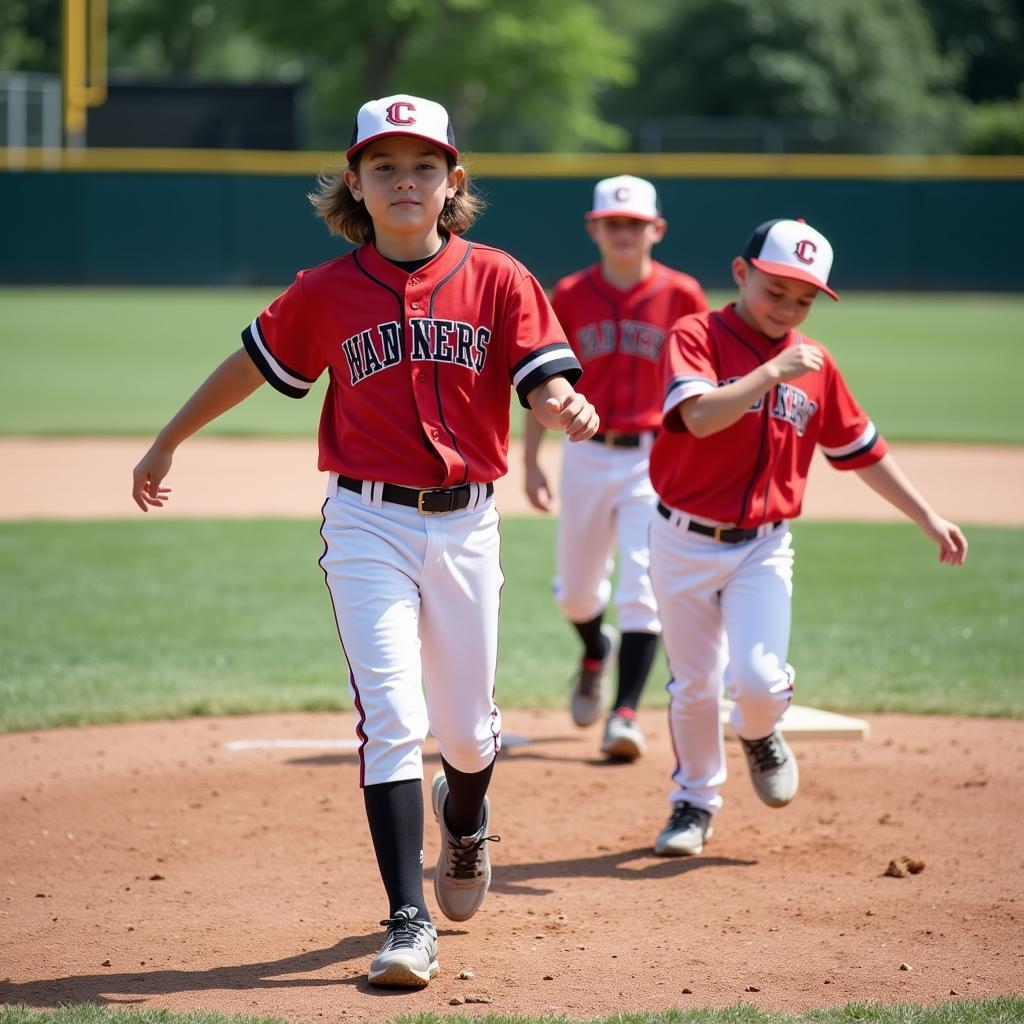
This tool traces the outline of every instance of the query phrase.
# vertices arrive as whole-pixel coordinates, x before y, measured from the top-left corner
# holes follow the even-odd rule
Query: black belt
[[[745,528],[731,527],[715,527],[703,524],[690,519],[687,526],[688,530],[702,535],[712,537],[716,540],[724,543],[735,544],[755,539],[759,535],[760,527]],[[671,519],[672,511],[659,500],[656,511],[665,519]],[[773,530],[779,527],[783,521],[779,520],[770,524]]]
[[[383,501],[414,508],[424,514],[439,514],[465,509],[472,499],[474,491],[472,484],[449,488],[416,489],[398,485],[383,483],[381,497]],[[363,481],[338,474],[338,485],[352,492],[361,493],[363,489]],[[492,497],[494,490],[493,483],[487,483],[486,488],[486,497]]]
[[[641,433],[623,433],[610,431],[595,433],[589,440],[618,448],[639,448],[647,437],[653,437],[653,432]]]

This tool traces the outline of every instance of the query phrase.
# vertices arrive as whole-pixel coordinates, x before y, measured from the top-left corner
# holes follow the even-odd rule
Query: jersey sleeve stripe
[[[664,402],[662,412],[666,414],[682,402],[691,397],[715,391],[715,385],[706,379],[697,377],[676,377],[670,382]]]
[[[570,346],[564,343],[555,343],[534,350],[512,369],[512,382],[514,386],[518,387],[522,379],[533,372],[540,366],[550,361],[568,358],[575,363],[576,359]]]
[[[562,376],[573,386],[582,377],[582,370],[570,346],[566,344],[554,344],[535,351],[513,368],[512,382],[517,392],[521,405],[525,408],[529,408],[528,396],[531,391],[553,377]]]
[[[263,340],[257,316],[242,332],[243,345],[248,353],[269,383],[280,392],[290,397],[301,398],[308,394],[313,382],[286,367],[275,358]]]
[[[863,454],[874,446],[878,439],[879,435],[873,423],[869,421],[863,432],[853,441],[843,446],[831,447],[821,446],[824,454],[832,462],[839,462],[853,459]]]

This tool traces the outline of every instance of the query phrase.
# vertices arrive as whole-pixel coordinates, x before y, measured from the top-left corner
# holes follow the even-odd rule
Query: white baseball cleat
[[[608,717],[600,750],[611,760],[620,761],[634,761],[642,755],[646,748],[646,742],[633,713],[628,709],[618,709]]]
[[[710,812],[684,801],[674,803],[669,820],[657,838],[655,844],[655,854],[662,856],[690,856],[699,855],[703,850],[704,841],[713,835]]]
[[[382,920],[381,924],[388,928],[383,947],[372,960],[368,976],[369,983],[377,986],[424,987],[439,972],[437,934],[435,926],[429,921],[415,920],[419,910],[410,904],[398,910],[394,917]]]
[[[768,805],[776,808],[786,806],[797,795],[799,784],[799,773],[795,757],[780,731],[776,730],[767,736],[756,740],[747,740],[740,737],[755,791],[761,800]]]
[[[439,908],[449,920],[464,921],[475,915],[486,895],[491,881],[491,869],[487,842],[500,841],[499,837],[486,835],[489,825],[489,801],[485,796],[483,806],[483,824],[474,835],[463,837],[454,836],[445,822],[444,809],[448,794],[448,783],[443,771],[436,774],[432,782],[431,803],[441,833],[441,850],[434,874],[434,889]]]

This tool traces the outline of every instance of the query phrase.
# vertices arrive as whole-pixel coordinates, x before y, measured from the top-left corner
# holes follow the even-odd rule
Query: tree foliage
[[[5,0],[0,6],[0,70],[22,71],[55,74],[60,70],[60,46],[61,0]]]
[[[1024,86],[1022,86],[1017,98],[1013,100],[978,104],[972,108],[968,121],[964,149],[966,153],[997,155],[1024,155]]]
[[[616,148],[627,140],[615,120],[691,116],[808,120],[837,127],[870,126],[881,148],[955,148],[964,124],[972,150],[1012,131],[1024,76],[1024,0],[678,0],[670,5],[649,0],[385,0],[307,0],[299,5],[272,0],[109,0],[109,63],[115,79],[172,77],[244,81],[303,80],[308,88],[311,131],[305,143],[328,148],[343,144],[357,106],[368,98],[407,91],[439,98],[451,109],[462,147],[479,150]],[[3,0],[0,4],[0,70],[60,72],[61,0]]]
[[[901,140],[927,126],[945,131],[944,121],[955,111],[958,63],[940,54],[929,23],[915,0],[703,0],[688,0],[640,49],[637,85],[615,99],[616,111],[639,110],[648,115],[740,116],[821,120],[839,124],[890,124]]]
[[[941,49],[957,58],[963,66],[961,90],[970,101],[976,103],[998,100],[1013,100],[1024,81],[1024,4],[1019,0],[921,0],[931,22]]]
[[[371,5],[359,0],[309,0],[300,6],[284,5],[277,0],[251,0],[246,5],[247,25],[263,42],[285,48],[306,71],[321,111],[350,119],[358,105],[367,99],[399,92],[428,95],[448,105],[462,139],[475,149],[602,147],[620,145],[623,134],[602,119],[598,104],[599,92],[610,83],[621,85],[631,80],[630,43],[606,27],[591,4],[580,0],[520,0],[515,4],[496,4],[489,0],[379,0]]]

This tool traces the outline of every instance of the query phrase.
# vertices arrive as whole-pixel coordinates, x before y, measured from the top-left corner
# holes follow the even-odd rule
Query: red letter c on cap
[[[629,200],[632,191],[627,186],[621,186],[615,189],[614,198],[619,202],[625,202]]]
[[[798,242],[795,248],[794,253],[801,262],[808,264],[812,264],[815,260],[817,247],[813,241],[806,239]]]
[[[407,125],[415,123],[415,118],[413,115],[415,111],[415,105],[406,101],[399,101],[392,104],[388,109],[386,115],[386,120],[390,123],[396,125]]]

